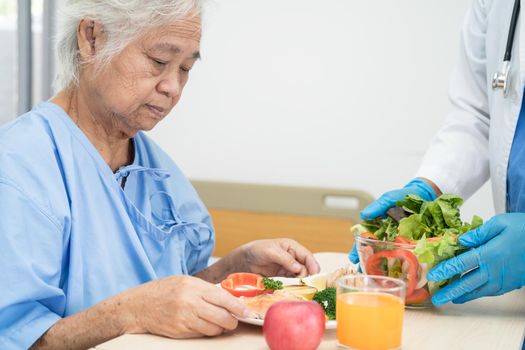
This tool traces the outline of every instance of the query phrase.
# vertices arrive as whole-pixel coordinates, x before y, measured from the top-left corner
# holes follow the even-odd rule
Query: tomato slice
[[[221,282],[221,287],[226,290],[231,294],[237,297],[243,296],[246,297],[252,297],[260,294],[265,292],[265,287],[263,281],[263,277],[260,275],[252,273],[234,273],[229,275],[226,279]]]
[[[415,242],[408,239],[404,237],[400,236],[396,236],[394,240],[395,243],[410,244],[414,244]]]
[[[430,297],[430,295],[426,288],[423,287],[415,290],[410,294],[407,293],[406,299],[405,300],[405,304],[413,305],[416,304],[421,304],[427,302]]]
[[[364,238],[377,240],[377,237],[373,234],[369,232],[362,232],[360,235],[360,237]]]
[[[411,251],[404,249],[396,249],[392,250],[387,250],[378,252],[369,257],[365,264],[366,268],[366,273],[370,275],[385,275],[385,273],[381,267],[382,258],[399,258],[408,264],[407,275],[406,274],[407,289],[406,294],[409,295],[414,292],[417,282],[417,275],[419,264],[416,256]]]

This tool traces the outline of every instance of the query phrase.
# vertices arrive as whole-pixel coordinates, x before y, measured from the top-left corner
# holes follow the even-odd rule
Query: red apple
[[[292,302],[285,301],[276,303],[270,307],[266,314],[263,327],[263,333],[267,343],[271,350],[314,350],[318,347],[325,332],[325,315],[321,306],[316,302],[311,301],[299,302]]]

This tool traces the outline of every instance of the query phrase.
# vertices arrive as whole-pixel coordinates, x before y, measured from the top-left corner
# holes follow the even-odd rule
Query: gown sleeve
[[[27,349],[37,340],[55,323],[60,319],[64,311],[65,295],[59,285],[62,277],[63,243],[63,228],[59,221],[30,197],[23,189],[12,181],[0,177],[0,349]]]
[[[487,19],[485,6],[483,1],[475,0],[466,18],[462,31],[461,37],[460,56],[451,79],[450,90],[451,109],[446,123],[436,135],[424,158],[417,175],[431,180],[444,192],[456,193],[465,198],[469,197],[489,179],[489,159],[488,154],[490,117],[489,110],[487,72],[486,43]]]

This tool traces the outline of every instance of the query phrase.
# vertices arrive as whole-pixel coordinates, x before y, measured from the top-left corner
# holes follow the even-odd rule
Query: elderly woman
[[[218,335],[237,326],[236,316],[247,315],[243,303],[214,285],[231,272],[247,271],[270,275],[304,275],[318,272],[319,268],[311,253],[297,243],[289,239],[255,241],[240,247],[208,268],[207,263],[213,247],[214,233],[209,215],[191,185],[174,163],[142,130],[150,130],[169,113],[179,100],[191,69],[199,57],[201,3],[196,0],[69,0],[65,5],[63,24],[58,34],[59,76],[60,92],[48,102],[44,102],[0,130],[0,349],[36,348],[86,348],[125,333],[145,332],[176,338]]]

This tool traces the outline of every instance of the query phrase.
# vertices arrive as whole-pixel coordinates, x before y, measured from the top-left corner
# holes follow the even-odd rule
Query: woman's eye
[[[190,71],[191,69],[191,67],[185,67],[181,66],[180,69],[181,71],[186,73]]]
[[[168,63],[157,59],[152,58],[151,60],[155,63],[154,64],[160,67],[163,67]]]

